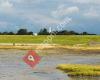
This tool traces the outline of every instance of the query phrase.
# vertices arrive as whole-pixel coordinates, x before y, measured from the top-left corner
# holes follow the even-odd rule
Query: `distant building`
[[[36,36],[39,34],[35,33],[32,35]]]
[[[52,28],[50,26],[49,28],[49,33],[51,33],[52,32]]]

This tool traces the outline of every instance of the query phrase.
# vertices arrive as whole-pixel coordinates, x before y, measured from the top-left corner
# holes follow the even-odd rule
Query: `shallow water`
[[[47,51],[36,51],[42,54],[45,53],[52,54],[47,56],[42,56],[42,60],[41,61],[34,69],[30,68],[27,64],[23,62],[22,57],[28,52],[25,50],[0,50],[0,80],[100,80],[100,77],[68,77],[67,74],[65,74],[58,70],[56,68],[57,65],[63,63],[71,63],[88,64],[100,64],[100,54],[93,54],[89,55],[85,54],[73,54],[74,52],[65,51],[59,50],[51,51],[45,50]],[[54,55],[53,54],[53,53],[58,53]],[[63,54],[61,54],[62,51]],[[58,55],[59,52],[60,54]]]

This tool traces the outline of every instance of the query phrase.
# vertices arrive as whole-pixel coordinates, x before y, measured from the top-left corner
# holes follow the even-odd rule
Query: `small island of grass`
[[[92,65],[78,64],[61,64],[59,65],[58,65],[57,69],[59,69],[63,71],[69,75],[67,76],[100,76],[100,65]]]

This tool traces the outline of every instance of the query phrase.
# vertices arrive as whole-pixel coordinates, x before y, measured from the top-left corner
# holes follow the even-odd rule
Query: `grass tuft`
[[[68,73],[68,76],[100,76],[100,65],[92,65],[78,64],[62,64],[58,65],[57,69],[59,69],[65,72],[66,73]]]

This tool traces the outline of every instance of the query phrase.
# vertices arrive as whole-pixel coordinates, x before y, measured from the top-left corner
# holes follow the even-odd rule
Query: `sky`
[[[8,31],[16,31],[21,28],[25,28],[29,30],[29,31],[38,32],[41,28],[45,28],[55,30],[57,29],[57,25],[58,25],[64,21],[66,18],[71,19],[71,21],[67,24],[64,25],[63,29],[70,30],[72,30],[80,32],[86,31],[90,33],[100,34],[100,0],[0,0],[0,30],[1,32]]]

